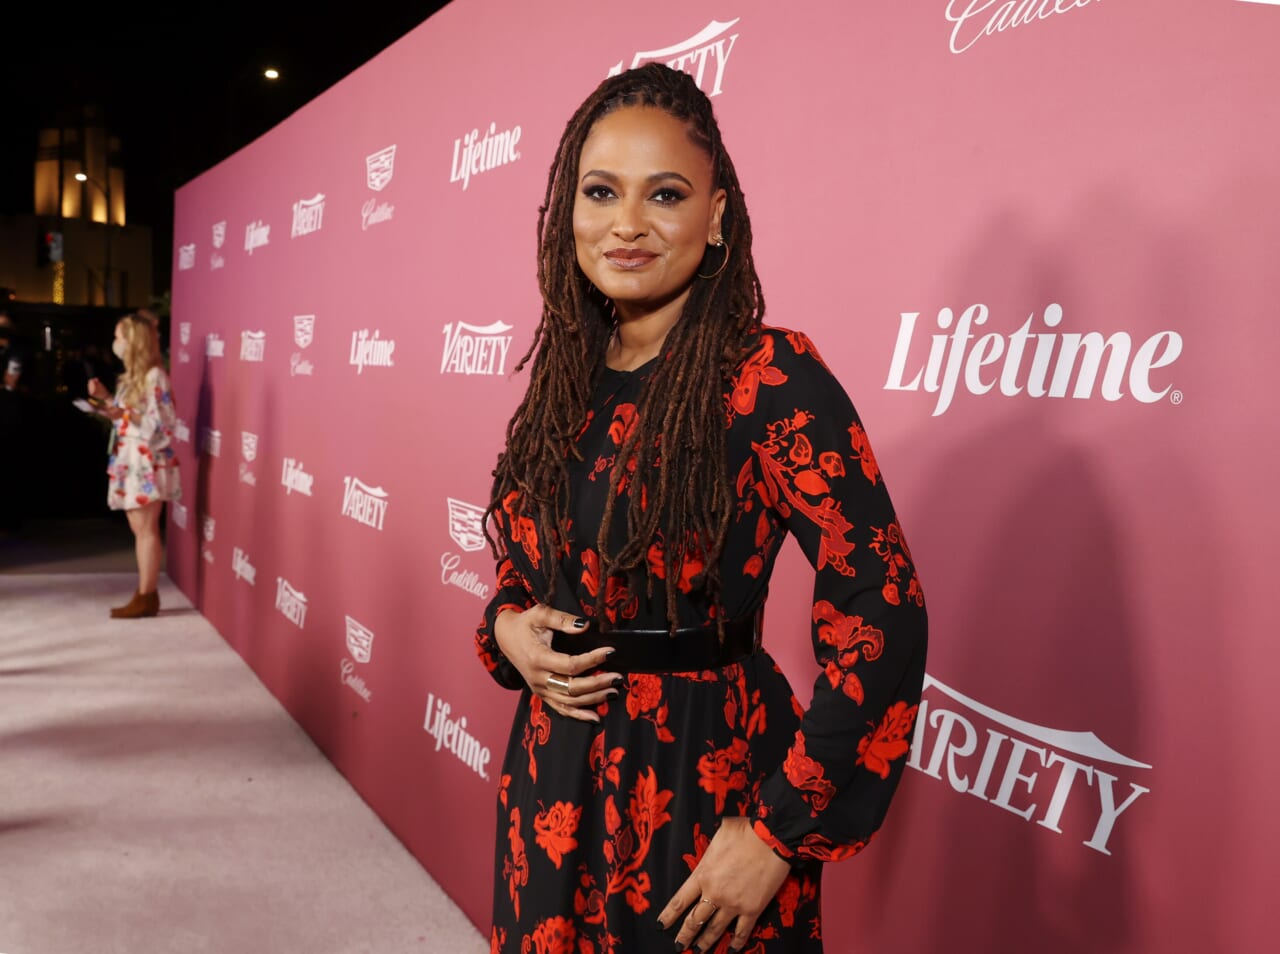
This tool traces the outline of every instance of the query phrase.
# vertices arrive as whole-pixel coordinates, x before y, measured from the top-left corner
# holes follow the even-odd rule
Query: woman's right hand
[[[90,397],[103,401],[109,401],[111,397],[110,393],[105,387],[100,380],[95,377],[88,382],[88,393]]]
[[[614,683],[622,678],[618,672],[598,671],[612,651],[611,647],[602,647],[580,655],[570,655],[558,652],[550,647],[554,631],[578,633],[585,626],[574,623],[582,619],[539,603],[522,612],[511,609],[504,610],[495,620],[494,633],[502,653],[518,670],[531,690],[561,715],[583,721],[600,722],[599,716],[593,708],[619,695]]]

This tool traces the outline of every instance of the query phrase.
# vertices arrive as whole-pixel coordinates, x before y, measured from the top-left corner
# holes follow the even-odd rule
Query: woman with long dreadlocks
[[[488,509],[497,526],[498,589],[477,632],[478,654],[499,684],[521,692],[499,786],[492,951],[591,954],[727,949],[769,954],[822,950],[819,889],[822,864],[860,852],[881,823],[903,770],[923,680],[927,626],[923,595],[885,485],[851,401],[803,333],[765,327],[745,200],[707,98],[686,74],[653,63],[605,80],[569,120],[553,163],[539,223],[539,280],[545,306],[535,339],[519,367],[533,359],[528,392],[509,423]],[[811,640],[820,671],[807,712],[761,644],[762,610],[775,557],[790,531],[815,569]]]

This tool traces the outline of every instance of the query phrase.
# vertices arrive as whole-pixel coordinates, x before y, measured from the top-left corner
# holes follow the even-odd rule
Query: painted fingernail
[[[606,694],[607,698],[612,699],[618,697],[619,693],[616,689],[610,689]]]
[[[677,941],[675,944],[675,951],[679,954],[686,950],[687,946],[682,942]]]
[[[584,618],[579,617],[574,619],[572,625],[576,628],[581,629],[587,627],[588,621]]]
[[[659,915],[656,920],[660,928],[664,930],[667,928],[663,920],[661,915]]]
[[[626,685],[626,680],[623,676],[619,676],[613,680],[612,685],[615,689],[623,689]]]

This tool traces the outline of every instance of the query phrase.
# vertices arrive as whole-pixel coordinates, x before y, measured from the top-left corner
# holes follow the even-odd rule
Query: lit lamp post
[[[96,187],[103,194],[106,208],[106,212],[104,224],[105,244],[105,263],[103,277],[103,293],[104,305],[111,305],[110,283],[111,270],[111,213],[110,190],[96,180],[82,172],[77,172],[74,177],[77,181],[86,182]]]

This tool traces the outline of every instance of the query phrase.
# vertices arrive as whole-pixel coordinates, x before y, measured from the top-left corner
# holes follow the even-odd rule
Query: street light
[[[103,194],[106,207],[106,212],[104,224],[105,246],[105,263],[103,279],[103,293],[104,305],[110,306],[110,278],[112,269],[111,264],[111,211],[110,190],[96,180],[82,172],[77,172],[74,177],[77,181],[86,182],[96,187]]]

